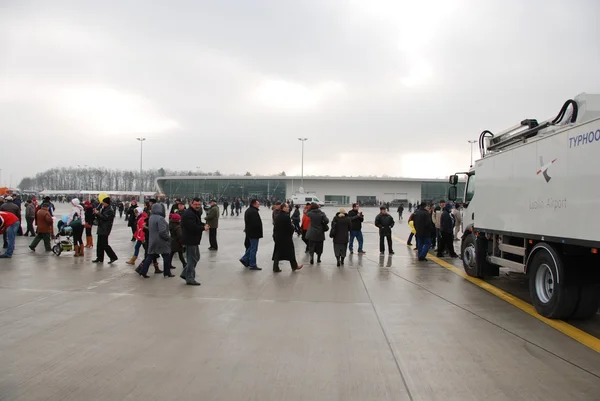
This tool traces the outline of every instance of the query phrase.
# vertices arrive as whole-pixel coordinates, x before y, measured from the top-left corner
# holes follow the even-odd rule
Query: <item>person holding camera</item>
[[[363,249],[363,243],[362,224],[364,220],[363,214],[359,210],[359,203],[354,203],[351,210],[347,214],[351,221],[352,227],[350,233],[350,237],[349,248],[350,254],[353,254],[353,247],[355,237],[358,241],[358,253],[361,254],[367,253]]]

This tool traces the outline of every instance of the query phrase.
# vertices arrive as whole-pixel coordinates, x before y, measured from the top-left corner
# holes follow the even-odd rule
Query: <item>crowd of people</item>
[[[427,261],[426,256],[430,249],[437,250],[436,257],[444,257],[446,252],[452,258],[458,257],[455,251],[453,242],[458,239],[458,235],[461,229],[462,219],[462,215],[459,207],[441,200],[439,205],[433,205],[426,203],[422,203],[415,212],[410,215],[408,223],[413,222],[414,231],[409,236],[407,244],[412,246],[412,239],[416,238],[416,245],[415,249],[418,253],[419,261]]]
[[[155,273],[171,278],[173,257],[177,255],[184,268],[180,276],[189,285],[201,285],[196,279],[196,267],[200,260],[199,246],[204,232],[209,232],[209,251],[218,251],[218,231],[219,219],[232,204],[232,215],[239,215],[245,205],[244,222],[245,250],[240,260],[243,266],[256,272],[263,269],[257,265],[257,256],[260,240],[263,236],[263,224],[259,209],[262,203],[257,199],[251,199],[246,204],[240,198],[232,202],[224,201],[222,213],[215,198],[206,204],[199,198],[190,199],[187,206],[183,200],[177,198],[171,208],[153,198],[140,205],[135,199],[130,202],[112,201],[109,196],[99,202],[81,201],[77,198],[71,199],[71,210],[63,224],[71,229],[75,257],[84,256],[84,248],[93,248],[92,227],[97,226],[96,257],[92,263],[103,263],[106,254],[111,265],[119,259],[108,242],[117,213],[126,221],[131,230],[131,241],[135,243],[132,257],[125,263],[135,265],[143,248],[144,254],[134,271],[142,277],[149,278],[148,272],[152,264]],[[342,208],[330,219],[317,203],[308,203],[302,207],[285,202],[276,202],[271,206],[274,247],[272,254],[273,272],[282,272],[279,265],[281,261],[289,261],[293,272],[304,268],[297,262],[293,236],[302,237],[310,265],[321,264],[327,232],[333,243],[333,252],[338,267],[343,266],[348,252],[354,253],[354,243],[358,243],[357,253],[364,255],[362,226],[365,218],[356,202],[348,212]],[[409,217],[409,223],[414,229],[407,242],[411,245],[414,236],[419,260],[424,262],[431,247],[437,248],[437,257],[443,257],[446,251],[450,257],[456,257],[453,242],[460,226],[460,211],[442,200],[437,206],[422,203]],[[27,231],[23,235],[35,236],[29,247],[33,252],[42,241],[46,251],[51,251],[51,240],[54,235],[54,205],[48,197],[40,205],[34,198],[26,202]],[[15,238],[22,230],[20,205],[11,197],[6,197],[0,206],[0,232],[4,234],[6,251],[0,258],[11,258],[14,251]],[[393,255],[392,229],[396,222],[383,204],[373,223],[379,232],[380,253],[385,255],[386,245],[389,254]],[[403,205],[398,208],[399,219],[402,219]],[[158,266],[162,258],[163,270]],[[206,212],[203,222],[201,216]]]

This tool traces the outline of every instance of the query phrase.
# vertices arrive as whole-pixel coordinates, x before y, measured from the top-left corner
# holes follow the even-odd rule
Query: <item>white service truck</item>
[[[450,177],[449,199],[457,199],[458,174],[466,174],[467,180],[464,197],[464,231],[461,242],[462,260],[466,273],[474,277],[497,276],[501,267],[527,274],[532,302],[538,313],[548,318],[565,319],[583,319],[593,317],[598,311],[600,292],[600,95],[581,94],[565,103],[557,117],[540,123],[533,119],[528,119],[500,133],[482,132],[479,139],[481,158],[465,173],[458,173]]]

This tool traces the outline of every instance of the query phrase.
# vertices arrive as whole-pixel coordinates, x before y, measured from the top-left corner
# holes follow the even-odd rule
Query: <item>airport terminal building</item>
[[[436,201],[446,198],[449,185],[446,179],[420,179],[389,177],[304,177],[303,183],[301,177],[295,176],[167,176],[157,178],[156,183],[160,192],[171,198],[178,197],[200,197],[204,199],[213,198],[230,198],[289,199],[303,187],[304,193],[316,195],[319,199],[327,203],[345,205],[357,202],[365,204],[374,204],[381,201],[388,202],[395,200],[414,203],[418,201]],[[464,182],[459,184],[459,195],[464,189]]]

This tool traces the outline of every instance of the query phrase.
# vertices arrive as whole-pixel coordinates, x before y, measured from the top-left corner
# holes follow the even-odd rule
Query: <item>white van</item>
[[[307,203],[316,203],[323,207],[326,204],[315,195],[311,194],[296,194],[291,197],[291,201],[295,204],[298,204],[303,205]]]

